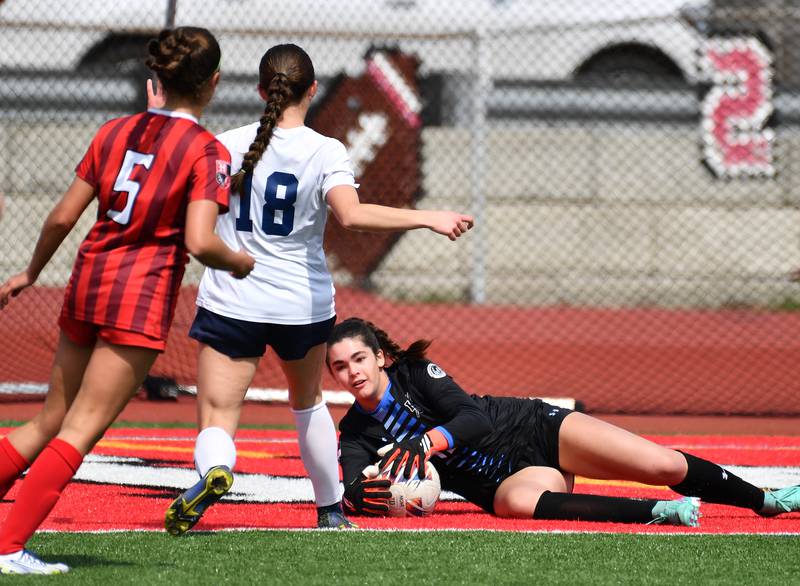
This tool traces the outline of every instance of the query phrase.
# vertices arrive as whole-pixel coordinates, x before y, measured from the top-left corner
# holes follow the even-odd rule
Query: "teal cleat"
[[[800,485],[797,485],[771,491],[765,492],[764,505],[757,513],[764,517],[772,517],[784,513],[800,511]]]
[[[180,536],[196,525],[208,507],[215,503],[225,494],[229,491],[233,483],[233,473],[225,466],[217,466],[210,469],[202,479],[175,499],[167,510],[165,516],[165,528],[171,535]]]
[[[668,501],[658,501],[652,511],[653,519],[647,524],[666,524],[693,527],[699,527],[701,514],[699,509],[700,505],[700,499],[696,497],[685,497],[681,499]]]
[[[346,518],[340,502],[333,505],[317,508],[318,518],[317,527],[321,529],[350,529],[359,528],[356,524]]]

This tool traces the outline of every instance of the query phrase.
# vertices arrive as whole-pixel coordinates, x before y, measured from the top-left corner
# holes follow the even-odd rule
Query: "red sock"
[[[29,466],[29,462],[16,450],[7,437],[3,437],[0,441],[0,498],[1,500],[21,475]]]
[[[75,448],[66,442],[56,438],[51,441],[33,463],[5,522],[0,531],[0,555],[13,553],[23,549],[25,544],[48,515],[57,502],[64,488],[72,478],[82,462],[83,457]]]

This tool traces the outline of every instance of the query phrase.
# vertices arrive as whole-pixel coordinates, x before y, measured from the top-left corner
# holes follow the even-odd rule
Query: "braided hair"
[[[180,27],[173,29],[165,29],[160,32],[158,37],[149,41],[147,47],[148,56],[145,63],[148,68],[156,73],[163,87],[169,92],[192,98],[197,101],[205,89],[207,84],[219,68],[221,57],[221,50],[215,37],[206,28],[192,27]]]
[[[328,347],[344,339],[351,338],[358,338],[375,353],[382,349],[385,356],[391,359],[394,363],[425,360],[427,348],[431,345],[431,341],[422,339],[416,341],[404,350],[384,331],[369,321],[354,317],[346,319],[334,327],[327,341]]]
[[[241,169],[232,176],[232,191],[244,195],[245,175],[251,174],[269,145],[275,127],[287,106],[298,103],[314,82],[315,76],[313,65],[309,56],[302,48],[293,44],[282,44],[271,47],[262,57],[259,68],[259,85],[267,95],[264,113],[260,119],[256,136],[244,157]]]

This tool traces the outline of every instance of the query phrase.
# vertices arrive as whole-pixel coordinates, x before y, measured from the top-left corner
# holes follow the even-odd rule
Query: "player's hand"
[[[147,104],[147,108],[163,109],[166,104],[166,96],[160,82],[159,81],[154,89],[153,78],[148,78],[146,84]]]
[[[349,512],[354,512],[366,515],[383,516],[387,515],[389,511],[389,500],[391,496],[390,488],[391,482],[388,478],[372,478],[362,475],[349,484],[344,491],[343,503]]]
[[[238,279],[242,279],[248,276],[255,266],[255,259],[248,254],[242,251],[237,252],[237,257],[235,261],[236,267],[231,272],[232,276]]]
[[[428,434],[419,436],[384,446],[378,450],[378,455],[383,457],[378,465],[381,473],[391,466],[390,475],[395,478],[402,470],[405,479],[411,479],[413,471],[416,469],[419,478],[424,480],[426,465],[432,454],[432,442]]]
[[[430,214],[429,228],[435,232],[447,236],[450,240],[454,241],[474,226],[474,220],[472,216],[455,212],[447,211],[431,211]]]
[[[34,280],[30,278],[27,272],[22,272],[13,276],[0,286],[0,310],[4,309],[7,304],[9,303],[10,297],[15,297],[23,290],[33,284]]]

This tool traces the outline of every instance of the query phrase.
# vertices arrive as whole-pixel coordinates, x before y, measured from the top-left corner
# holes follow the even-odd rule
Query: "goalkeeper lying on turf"
[[[410,476],[412,469],[424,470],[423,462],[432,457],[444,488],[501,517],[668,524],[698,526],[700,514],[698,499],[658,500],[623,498],[571,493],[574,475],[597,479],[627,480],[652,485],[667,485],[680,494],[710,502],[748,508],[765,517],[800,510],[800,485],[767,493],[709,461],[659,445],[590,416],[544,403],[540,400],[468,395],[439,367],[424,358],[429,342],[420,339],[404,350],[371,323],[353,317],[335,326],[328,341],[327,364],[335,379],[357,399],[340,423],[340,457],[345,483],[345,505],[353,512],[377,516],[388,513],[389,479],[364,477],[364,468],[380,459],[379,468]],[[380,458],[377,451],[388,443],[393,446]]]

